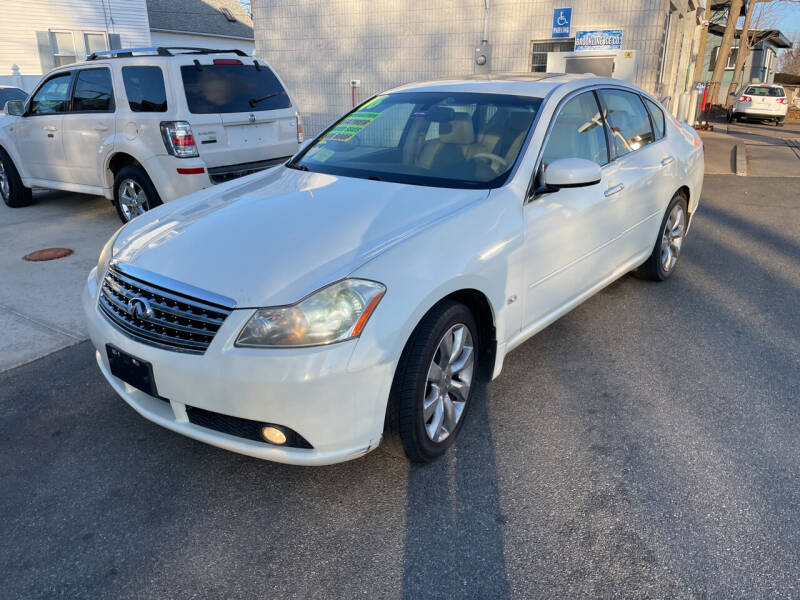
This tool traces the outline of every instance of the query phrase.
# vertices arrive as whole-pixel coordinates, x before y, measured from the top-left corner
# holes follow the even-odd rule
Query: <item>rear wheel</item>
[[[445,301],[436,306],[416,328],[402,355],[391,390],[387,415],[387,432],[391,438],[387,442],[396,446],[400,443],[406,456],[413,462],[428,462],[440,456],[452,445],[460,430],[470,404],[479,353],[478,331],[473,315],[467,307],[454,301]]]
[[[785,125],[786,119],[785,117],[784,117],[777,120],[776,121],[776,126],[781,127]]]
[[[636,270],[635,274],[641,278],[656,281],[664,281],[672,275],[679,260],[686,233],[686,228],[688,220],[686,199],[680,194],[675,194],[669,204],[662,222],[659,236],[647,261]]]
[[[20,176],[11,158],[4,149],[0,148],[0,195],[7,206],[14,208],[27,206],[32,203],[32,193],[31,189],[24,186]]]
[[[134,218],[163,203],[145,170],[141,166],[133,165],[122,168],[115,176],[114,183],[114,203],[119,217],[123,223],[127,223]]]

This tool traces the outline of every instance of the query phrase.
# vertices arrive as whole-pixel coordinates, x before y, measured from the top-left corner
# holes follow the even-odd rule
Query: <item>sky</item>
[[[792,2],[782,1],[778,1],[774,10],[774,14],[775,24],[787,38],[791,39],[800,36],[800,1]]]

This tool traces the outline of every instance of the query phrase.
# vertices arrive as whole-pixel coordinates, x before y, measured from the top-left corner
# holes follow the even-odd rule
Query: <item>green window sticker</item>
[[[324,162],[330,158],[334,153],[331,149],[323,149],[318,151],[311,157],[315,160],[320,162]]]

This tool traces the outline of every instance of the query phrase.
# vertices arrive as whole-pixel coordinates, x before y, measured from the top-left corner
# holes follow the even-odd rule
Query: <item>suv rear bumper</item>
[[[284,156],[265,160],[232,165],[208,168],[208,175],[212,183],[217,184],[257,172],[276,165],[282,164],[289,160],[292,156]]]

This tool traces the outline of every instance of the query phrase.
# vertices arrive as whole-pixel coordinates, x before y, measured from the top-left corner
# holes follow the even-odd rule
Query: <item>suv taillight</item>
[[[784,97],[780,98],[778,98],[778,102],[782,104],[788,104],[787,99]]]
[[[193,136],[190,124],[184,121],[170,121],[168,122],[161,122],[160,126],[163,140],[168,153],[180,158],[198,157],[198,151]]]
[[[740,103],[741,102],[751,102],[752,100],[752,98],[750,96],[744,95],[739,98]]]
[[[304,140],[303,128],[301,120],[300,115],[296,113],[296,122],[297,138],[297,142],[301,144]]]

